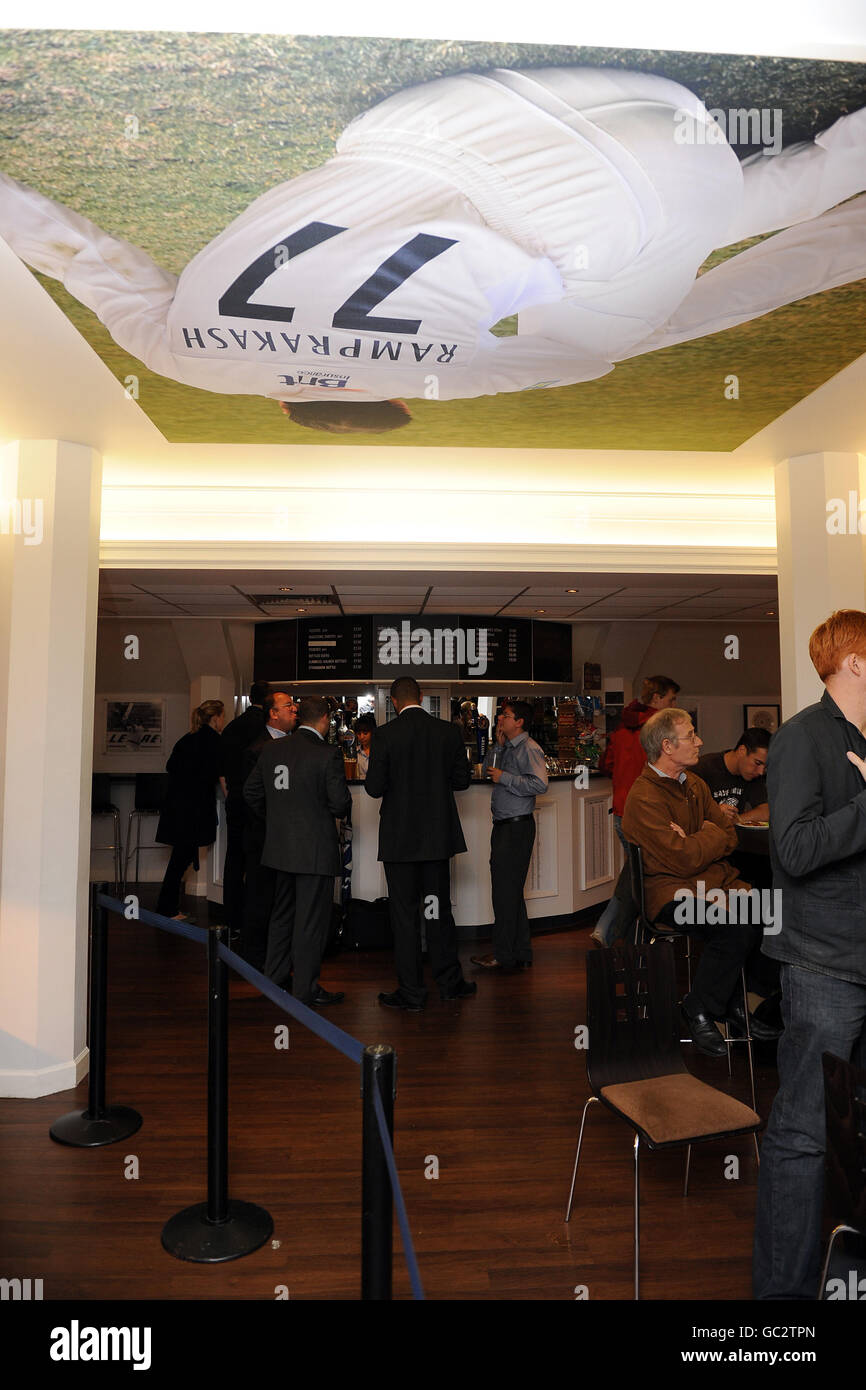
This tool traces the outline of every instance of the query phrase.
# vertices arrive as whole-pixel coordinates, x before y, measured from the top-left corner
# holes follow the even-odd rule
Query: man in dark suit
[[[265,822],[243,799],[243,785],[253,770],[263,750],[292,732],[297,722],[298,706],[287,691],[277,690],[265,696],[263,701],[264,727],[256,738],[243,750],[241,795],[244,818],[243,841],[244,856],[243,869],[243,920],[239,951],[248,962],[261,971],[264,967],[267,951],[268,928],[273,907],[275,887],[275,871],[261,863],[265,840]]]
[[[244,787],[244,799],[265,821],[265,839],[261,863],[277,872],[264,973],[281,986],[293,968],[293,994],[307,1005],[321,1006],[342,1001],[343,992],[329,993],[319,985],[319,970],[329,928],[335,876],[340,872],[339,840],[334,818],[348,816],[352,804],[341,751],[324,742],[329,723],[328,705],[321,696],[303,696],[299,703],[297,728],[292,738],[276,740],[264,748]]]
[[[226,848],[223,870],[223,902],[231,933],[242,933],[245,887],[245,852],[244,839],[245,819],[243,754],[250,744],[264,734],[265,715],[262,709],[268,687],[262,683],[253,683],[249,691],[250,704],[246,710],[227,724],[220,741],[220,775],[225,798]]]
[[[370,796],[381,798],[378,858],[383,861],[388,884],[398,986],[393,993],[379,993],[379,1002],[388,1007],[419,1011],[425,1004],[421,935],[423,918],[432,970],[442,999],[459,999],[476,993],[476,985],[465,982],[457,954],[456,931],[450,901],[450,857],[466,849],[453,792],[469,786],[470,772],[460,732],[454,725],[429,715],[421,706],[421,689],[412,677],[400,677],[391,685],[391,699],[398,717],[373,732],[365,790]]]

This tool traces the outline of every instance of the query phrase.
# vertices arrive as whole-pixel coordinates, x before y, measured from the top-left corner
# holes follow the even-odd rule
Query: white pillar
[[[866,611],[866,553],[858,522],[858,501],[866,495],[866,461],[859,454],[822,452],[789,458],[775,467],[775,480],[783,720],[820,698],[824,689],[808,656],[808,641],[813,630],[836,609],[851,608]],[[841,501],[852,524],[840,533],[833,521]]]
[[[0,451],[0,492],[4,533],[0,540],[0,888],[0,1095],[37,1096],[73,1087],[88,1071],[85,1026],[90,820],[101,478],[101,456],[83,445],[47,440],[15,442]]]

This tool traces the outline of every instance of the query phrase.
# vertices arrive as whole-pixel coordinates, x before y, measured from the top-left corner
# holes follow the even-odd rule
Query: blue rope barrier
[[[139,921],[202,944],[207,942],[209,929],[197,927],[189,923],[176,922],[148,909],[137,907],[134,917],[126,919],[132,921]],[[104,894],[97,894],[98,904],[126,918],[126,904],[121,900],[112,898]]]
[[[321,1017],[318,1013],[284,990],[227,947],[221,945],[218,952],[221,958],[237,972],[255,986],[277,1006],[296,1018],[306,1027],[330,1044],[355,1063],[360,1066],[365,1046],[343,1030]]]
[[[217,950],[220,958],[275,1004],[359,1066],[362,1060],[365,1046],[343,1030],[332,1024],[281,988],[222,943]],[[391,1140],[388,1129],[378,1085],[374,1090],[373,1102],[398,1218],[402,1247],[410,1278],[414,1299],[420,1301],[425,1299]],[[199,943],[206,943],[211,930],[171,920],[158,913],[139,907],[132,919]],[[96,895],[97,903],[122,917],[126,917],[126,903],[101,893]]]
[[[417,1301],[425,1300],[403,1197],[393,1149],[378,1084],[374,1088],[373,1102],[397,1213],[403,1250],[406,1261],[413,1293],[413,1299]]]

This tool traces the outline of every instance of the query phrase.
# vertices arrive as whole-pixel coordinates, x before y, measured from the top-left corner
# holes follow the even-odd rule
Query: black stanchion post
[[[208,971],[210,987],[210,1000],[208,1014],[208,1179],[207,1220],[214,1224],[225,1222],[228,1214],[228,988],[227,967],[217,954],[222,935],[221,931],[211,931],[208,940]]]
[[[162,1247],[178,1258],[192,1262],[217,1263],[238,1258],[259,1248],[273,1233],[273,1223],[269,1213],[257,1205],[228,1198],[228,991],[227,968],[218,953],[225,928],[211,931],[208,941],[208,1148],[207,1161],[208,1183],[207,1201],[181,1210],[166,1223],[162,1233]]]
[[[106,1081],[107,958],[108,951],[107,910],[98,903],[98,896],[107,892],[107,884],[91,884],[89,965],[90,975],[89,1039],[89,1089],[87,1110],[67,1113],[54,1122],[49,1132],[54,1141],[72,1146],[95,1147],[110,1144],[128,1137],[140,1128],[143,1119],[135,1109],[122,1106],[106,1107]]]
[[[365,1048],[362,1061],[363,1130],[362,1153],[362,1301],[390,1300],[392,1295],[393,1203],[390,1179],[374,1106],[374,1088],[378,1087],[389,1135],[393,1137],[393,1119],[395,1090],[396,1056],[394,1049],[387,1045],[376,1044]]]

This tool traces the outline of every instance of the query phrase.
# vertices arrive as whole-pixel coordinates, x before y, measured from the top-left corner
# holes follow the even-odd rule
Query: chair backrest
[[[164,803],[170,776],[165,773],[136,773],[135,778],[135,810],[155,813],[161,811]]]
[[[631,879],[633,901],[638,907],[641,927],[645,932],[649,929],[650,923],[646,913],[645,892],[645,882],[641,847],[627,840],[628,852],[628,860]]]
[[[111,814],[114,810],[111,801],[111,774],[101,773],[92,775],[91,808],[91,814]]]
[[[832,1225],[846,1223],[866,1235],[866,1071],[829,1053],[822,1055],[825,1089],[826,1127],[825,1203]]]
[[[601,948],[586,955],[588,1029],[587,1072],[591,1085],[596,1092],[606,1085],[687,1071],[680,1048],[674,958],[668,944]]]

